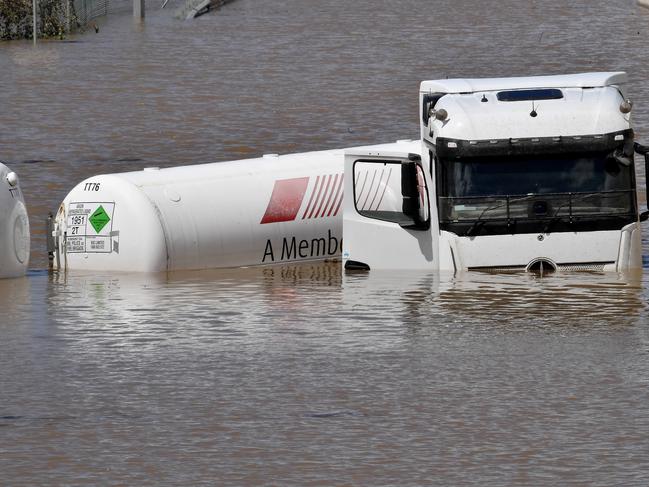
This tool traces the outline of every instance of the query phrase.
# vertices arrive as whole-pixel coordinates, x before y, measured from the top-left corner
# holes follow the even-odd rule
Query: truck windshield
[[[489,157],[442,161],[438,175],[440,223],[442,227],[463,235],[482,233],[494,234],[543,231],[604,229],[609,227],[620,228],[636,218],[633,164],[625,165],[607,153]]]

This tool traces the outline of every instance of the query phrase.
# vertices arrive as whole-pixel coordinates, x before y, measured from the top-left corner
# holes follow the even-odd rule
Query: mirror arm
[[[644,156],[645,160],[645,186],[649,185],[649,146],[645,146],[635,142],[634,147],[635,152],[639,154]],[[640,221],[647,221],[649,218],[649,194],[647,194],[647,206],[648,210],[640,214]]]
[[[647,155],[649,152],[649,146],[645,146],[636,142],[634,144],[634,148],[635,152],[641,155]]]

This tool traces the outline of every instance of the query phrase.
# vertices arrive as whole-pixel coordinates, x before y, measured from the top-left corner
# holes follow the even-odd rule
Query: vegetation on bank
[[[32,38],[33,34],[32,0],[0,0],[0,40]],[[37,31],[38,37],[56,37],[61,38],[65,36],[68,26],[75,23],[73,5],[66,5],[68,0],[38,0],[37,25]]]

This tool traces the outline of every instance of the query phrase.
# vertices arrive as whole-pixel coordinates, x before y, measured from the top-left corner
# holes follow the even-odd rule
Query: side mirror
[[[402,227],[411,229],[424,230],[428,229],[430,225],[430,219],[428,218],[426,205],[427,197],[423,183],[423,175],[421,167],[417,162],[410,160],[404,161],[401,165],[401,191],[403,199],[402,208],[403,214],[412,220],[412,223],[407,223],[401,224]]]
[[[618,149],[613,152],[609,155],[609,158],[614,161],[623,166],[628,167],[631,165],[632,161],[631,157],[626,155],[624,152]]]
[[[635,144],[631,138],[627,138],[624,143],[623,147],[615,149],[612,153],[609,154],[608,158],[613,161],[622,166],[627,167],[631,166],[633,160],[633,156],[635,148]]]
[[[444,96],[444,93],[430,93],[423,95],[422,101],[422,122],[426,125],[428,125],[431,111],[442,96]]]

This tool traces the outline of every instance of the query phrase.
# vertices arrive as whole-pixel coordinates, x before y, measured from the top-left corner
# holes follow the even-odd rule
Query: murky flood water
[[[649,485],[649,275],[559,274],[541,279],[528,275],[342,274],[337,264],[326,264],[154,275],[48,274],[43,221],[79,180],[96,173],[234,159],[263,154],[349,146],[417,136],[417,91],[420,80],[440,77],[551,74],[592,70],[627,70],[638,138],[649,143],[649,13],[628,1],[398,1],[239,0],[188,24],[173,19],[173,10],[150,5],[145,26],[134,26],[127,11],[99,21],[99,29],[62,42],[0,44],[0,155],[21,177],[34,232],[31,273],[24,279],[0,281],[0,483],[10,485],[161,485]],[[648,242],[644,238],[645,267],[649,269]]]

